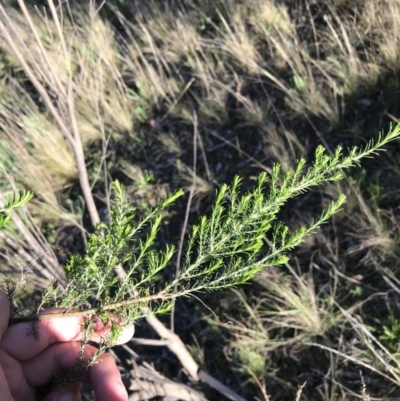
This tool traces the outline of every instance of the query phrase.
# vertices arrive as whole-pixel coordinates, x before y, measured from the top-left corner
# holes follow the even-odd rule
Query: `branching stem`
[[[62,318],[76,316],[86,316],[98,314],[101,314],[102,312],[109,311],[135,304],[149,302],[162,299],[167,299],[176,298],[173,296],[169,296],[165,297],[161,293],[151,296],[131,299],[111,304],[105,305],[100,308],[92,308],[78,311],[74,310],[69,311],[67,310],[62,312],[48,313],[37,313],[31,314],[27,316],[16,317],[9,320],[9,325],[12,325],[25,322],[39,321],[41,320],[57,318]]]

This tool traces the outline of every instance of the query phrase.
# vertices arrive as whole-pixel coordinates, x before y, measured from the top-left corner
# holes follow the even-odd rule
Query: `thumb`
[[[8,327],[9,315],[9,302],[6,293],[0,290],[0,340],[6,331]],[[14,401],[10,392],[8,384],[7,379],[1,366],[0,367],[0,400],[7,400]]]
[[[51,391],[45,398],[46,401],[72,401],[81,400],[80,391],[82,387],[82,383],[77,381],[72,382],[64,384]]]
[[[6,293],[0,290],[0,340],[6,331],[8,327],[8,325],[10,309],[9,302]]]

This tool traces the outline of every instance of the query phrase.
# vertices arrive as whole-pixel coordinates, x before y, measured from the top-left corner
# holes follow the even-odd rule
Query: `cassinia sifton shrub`
[[[126,198],[123,187],[117,182],[113,183],[114,197],[109,224],[100,223],[89,239],[86,255],[72,255],[66,266],[66,285],[55,282],[43,292],[40,307],[67,307],[69,314],[99,315],[105,321],[109,319],[109,313],[115,313],[121,316],[125,322],[131,322],[149,313],[159,313],[168,310],[174,298],[202,291],[213,291],[241,284],[251,279],[263,269],[285,263],[288,259],[288,251],[300,244],[305,237],[338,212],[345,201],[345,196],[341,195],[330,203],[329,207],[307,225],[293,232],[277,219],[279,211],[288,200],[305,192],[315,186],[343,178],[343,170],[359,164],[361,159],[372,155],[389,142],[400,136],[400,125],[396,125],[386,136],[380,135],[376,143],[372,142],[363,150],[353,147],[345,156],[339,146],[333,155],[328,155],[322,145],[316,149],[314,162],[307,168],[305,159],[299,160],[294,171],[282,173],[279,165],[274,165],[271,176],[261,172],[254,190],[243,194],[240,189],[241,179],[236,176],[231,185],[223,185],[218,191],[210,216],[201,218],[198,224],[193,227],[187,241],[179,274],[160,288],[159,273],[174,261],[175,247],[167,243],[162,251],[152,249],[165,211],[184,191],[177,191],[163,201],[143,218],[136,219],[135,209]],[[6,210],[19,205],[30,198],[30,193],[24,193],[5,205],[1,211],[2,225],[7,219]],[[114,323],[111,336],[104,339],[100,347],[99,353],[110,347],[118,336],[121,327]],[[23,320],[36,320],[50,317],[33,313],[27,317],[13,316],[11,324]],[[124,267],[125,275],[117,277],[115,270]],[[88,318],[86,326],[88,337],[93,329]],[[264,240],[268,236],[270,245]]]

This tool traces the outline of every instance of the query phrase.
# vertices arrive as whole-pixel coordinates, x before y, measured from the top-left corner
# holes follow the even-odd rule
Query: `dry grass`
[[[384,66],[394,71],[398,71],[400,66],[400,57],[398,52],[398,48],[400,43],[400,27],[399,29],[400,11],[399,5],[396,1],[390,0],[380,0],[376,1],[370,1],[366,2],[364,12],[361,19],[361,25],[364,25],[364,32],[368,32],[370,30],[373,35],[375,40],[374,43],[377,47]]]
[[[251,109],[249,115],[255,115],[258,122],[265,121],[265,107],[241,95],[241,91],[251,82],[274,86],[285,94],[288,106],[300,114],[307,113],[325,118],[333,124],[337,123],[343,110],[342,97],[374,86],[380,73],[390,68],[397,71],[399,64],[396,60],[396,44],[400,37],[395,22],[399,11],[397,1],[385,0],[381,6],[370,0],[358,14],[347,17],[331,5],[324,16],[324,23],[317,26],[312,17],[309,4],[303,10],[308,25],[306,42],[299,35],[299,31],[304,29],[303,22],[293,20],[285,7],[272,1],[264,2],[254,0],[246,3],[235,1],[228,7],[215,10],[216,21],[209,18],[199,9],[194,8],[186,12],[182,9],[177,13],[159,8],[158,3],[151,3],[150,9],[135,31],[139,38],[137,44],[129,46],[130,58],[136,63],[135,68],[143,76],[140,80],[155,102],[167,98],[173,103],[177,94],[177,85],[170,85],[171,81],[183,83],[184,78],[175,66],[188,68],[196,79],[196,85],[201,94],[197,99],[205,118],[222,122],[227,120],[226,101],[230,94],[236,95],[237,101],[246,109]],[[204,27],[195,23],[196,17],[212,26],[213,35],[203,36]],[[373,39],[374,45],[366,47],[364,43]],[[282,76],[291,76],[289,82]]]
[[[39,194],[42,201],[49,205],[50,209],[54,211],[61,208],[56,193],[61,190],[66,183],[76,176],[77,170],[72,152],[55,124],[39,111],[37,107],[27,93],[21,90],[14,81],[2,85],[1,95],[3,100],[0,107],[1,155],[2,170],[12,175],[17,187],[31,189],[34,193]],[[18,109],[18,115],[14,111]]]
[[[239,307],[243,308],[244,315],[242,321],[232,317],[232,324],[226,326],[239,339],[239,345],[245,341],[256,344],[252,347],[258,347],[267,352],[277,348],[286,346],[290,344],[300,344],[308,339],[323,336],[331,328],[341,324],[343,317],[329,299],[328,284],[321,293],[316,292],[311,273],[304,277],[298,276],[288,264],[289,273],[274,271],[269,271],[261,274],[256,281],[263,289],[254,299],[246,300],[240,292],[233,290],[240,301]],[[275,333],[272,338],[270,333]]]
[[[178,172],[176,178],[181,186],[188,192],[193,185],[194,190],[193,197],[193,203],[196,203],[200,201],[205,198],[210,199],[214,192],[214,186],[205,179],[203,178],[190,167],[187,165],[178,161],[176,167]]]
[[[54,23],[42,13],[30,12],[40,43],[33,38],[28,21],[21,13],[10,11],[17,35],[21,39],[20,50],[28,60],[42,82],[49,86],[62,104],[69,72],[74,73],[73,85],[79,130],[84,141],[100,139],[105,128],[130,133],[137,122],[149,121],[151,108],[164,102],[180,116],[184,116],[184,107],[177,104],[187,81],[181,72],[181,65],[189,68],[201,96],[196,95],[203,117],[221,122],[227,121],[226,103],[229,96],[234,96],[240,106],[245,124],[263,126],[270,112],[270,102],[262,102],[242,94],[251,81],[274,85],[285,94],[288,106],[298,112],[321,116],[333,123],[338,121],[341,111],[340,97],[374,85],[381,69],[397,70],[400,66],[396,49],[400,36],[397,21],[400,17],[398,3],[392,0],[365,3],[362,14],[344,18],[333,6],[329,6],[322,27],[316,26],[309,15],[311,42],[306,42],[299,37],[300,22],[293,21],[285,7],[272,1],[266,2],[254,0],[245,4],[239,1],[233,2],[229,13],[216,9],[215,13],[220,23],[210,22],[216,32],[210,37],[203,37],[203,28],[195,25],[195,18],[203,18],[201,10],[166,12],[154,3],[146,16],[134,24],[119,16],[126,29],[127,40],[116,36],[110,26],[95,15],[93,6],[86,12],[76,12],[71,22],[67,17],[62,21],[72,64],[67,68],[60,50],[61,43]],[[57,165],[50,147],[47,154],[32,155],[55,176],[52,180],[57,188],[76,173],[68,147],[64,145],[63,165]],[[45,115],[40,117],[36,109],[23,125],[32,130],[46,132],[57,131]],[[4,41],[2,47],[8,60],[18,69],[18,63]],[[291,76],[291,83],[283,80],[280,73]],[[375,45],[367,48],[363,43],[371,39]],[[12,103],[11,93],[7,90],[6,103]],[[56,147],[60,141],[55,138],[48,138]],[[136,91],[127,88],[132,84],[136,85]],[[36,146],[41,148],[39,138]],[[309,4],[303,11],[309,11]],[[14,130],[8,130],[10,136]]]
[[[69,81],[69,74],[73,74],[72,87],[78,129],[84,145],[101,137],[105,127],[112,127],[117,130],[132,130],[131,116],[126,107],[126,97],[116,62],[117,55],[110,30],[98,17],[88,16],[69,22],[67,18],[63,19],[63,37],[59,36],[56,23],[45,16],[31,10],[24,15],[8,8],[7,16],[3,16],[4,22],[13,28],[18,45],[18,49],[33,70],[36,76],[45,87],[68,124],[67,90]],[[26,82],[26,78],[13,79],[4,74],[2,88],[2,110],[1,117],[3,144],[3,163],[8,171],[12,171],[17,186],[32,189],[40,201],[48,204],[50,210],[61,210],[57,193],[78,174],[72,151],[51,117],[44,111],[39,98],[39,107],[35,94],[22,89]],[[21,70],[19,64],[4,38],[0,38],[0,46],[15,71]],[[71,65],[67,65],[61,49],[65,39]]]
[[[266,291],[263,295],[266,309],[261,312],[265,322],[272,326],[270,328],[277,328],[282,330],[293,329],[297,333],[293,337],[299,342],[304,341],[304,337],[315,336],[323,336],[327,330],[341,322],[341,317],[329,300],[332,294],[328,283],[322,292],[318,293],[315,287],[312,270],[304,277],[300,277],[288,266],[291,271],[289,275],[283,274],[276,277],[270,276],[262,277],[260,283]]]

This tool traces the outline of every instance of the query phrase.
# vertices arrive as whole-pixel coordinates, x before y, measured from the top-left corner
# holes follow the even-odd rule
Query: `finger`
[[[74,400],[72,401],[82,401],[81,392],[79,392],[76,396]]]
[[[81,393],[79,392],[76,396],[74,400],[72,401],[82,401]]]
[[[135,328],[133,324],[130,325],[126,326],[125,326],[122,332],[119,336],[117,340],[114,345],[119,345],[124,344],[131,340],[134,334],[135,330]]]
[[[28,382],[32,387],[37,387],[47,383],[51,380],[54,374],[60,376],[66,372],[74,371],[77,366],[77,358],[81,345],[79,342],[67,342],[63,343],[53,344],[40,354],[28,361],[22,363],[23,371]],[[106,354],[102,354],[96,363],[83,373],[78,376],[77,380],[81,382],[90,382],[94,389],[98,401],[127,401],[127,393],[122,381],[118,368],[110,355]],[[98,349],[89,345],[85,347],[84,356],[86,362]]]
[[[7,296],[4,292],[0,290],[0,341],[2,336],[6,331],[8,326],[9,314],[9,302]],[[3,370],[1,366],[0,367],[0,401],[13,401],[10,390]]]
[[[71,382],[73,383],[68,383],[53,390],[47,395],[44,401],[75,401],[80,400],[80,391],[82,387],[82,383],[78,382]]]
[[[0,349],[2,349],[15,358],[21,361],[30,359],[44,350],[50,345],[58,342],[77,341],[82,339],[84,330],[81,324],[89,318],[80,314],[80,316],[69,316],[45,319],[34,322],[21,323],[10,327],[4,335],[0,345]],[[95,317],[95,322],[94,327],[97,333],[90,338],[93,341],[100,341],[100,336],[111,331],[111,323],[104,325],[99,317]],[[133,326],[127,326],[121,335],[124,342],[128,341],[132,336],[134,331]],[[113,320],[120,324],[121,319],[117,316]]]
[[[8,299],[6,293],[0,290],[0,340],[5,332],[6,332],[8,325],[10,308]]]
[[[0,349],[0,400],[3,400],[2,395],[12,397],[17,400],[31,400],[34,396],[34,390],[28,383],[26,380],[20,363]]]
[[[1,367],[0,368],[0,401],[14,401],[9,389],[8,384],[3,371]]]
[[[103,360],[92,368],[90,370],[90,381],[93,385],[94,391],[97,397],[97,401],[128,401],[128,393],[122,381],[121,375],[112,357],[108,354],[102,354]]]
[[[96,333],[90,339],[96,342],[100,342],[102,336],[107,336],[107,333],[110,333],[112,329],[112,323],[110,319],[105,325],[100,317],[96,317],[93,322],[93,326]],[[114,345],[118,345],[123,344],[129,341],[133,337],[134,333],[134,324],[125,325],[117,340],[115,341]],[[118,321],[120,318],[117,316],[112,318],[118,323]]]

